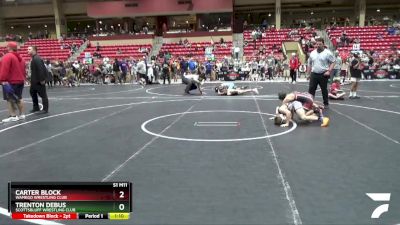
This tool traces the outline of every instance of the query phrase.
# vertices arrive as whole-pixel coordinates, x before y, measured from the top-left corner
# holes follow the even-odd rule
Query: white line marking
[[[202,125],[215,124],[217,125],[222,124],[233,125],[237,125],[240,123],[238,122],[197,122],[194,124],[198,125]]]
[[[63,100],[118,100],[135,99],[149,99],[160,98],[158,97],[146,97],[142,96],[144,97],[89,97],[85,98],[77,97],[66,97],[68,98],[60,97],[54,97],[48,99],[50,100],[58,100],[56,101]]]
[[[296,225],[301,225],[302,221],[297,207],[292,192],[289,182],[286,180],[283,172],[279,163],[278,157],[275,150],[269,135],[265,122],[264,118],[261,115],[261,110],[256,98],[254,98],[260,117],[261,118],[264,129],[267,136],[267,141],[271,149],[273,156],[274,161],[279,173],[279,179],[284,189],[285,194],[292,214],[293,223]]]
[[[274,114],[256,112],[248,111],[224,110],[208,110],[206,111],[199,111],[185,112],[170,114],[165,115],[153,118],[144,122],[141,126],[141,128],[144,132],[149,134],[155,136],[167,139],[182,141],[206,142],[232,142],[247,141],[263,139],[269,137],[274,137],[286,134],[291,132],[296,129],[297,125],[296,123],[293,123],[293,125],[289,130],[285,130],[284,132],[273,134],[268,136],[268,135],[256,137],[243,138],[231,139],[204,139],[184,138],[164,135],[160,133],[155,133],[147,129],[146,126],[153,121],[164,118],[183,114],[209,113],[216,113],[214,112],[220,113],[222,112],[239,113],[261,114],[262,115],[273,116]]]
[[[111,108],[127,106],[144,104],[161,103],[170,102],[189,101],[198,101],[201,99],[181,99],[177,100],[169,100],[157,101],[143,102],[131,103],[115,105],[98,107],[91,108],[73,111],[58,114],[44,117],[22,123],[17,124],[0,130],[0,134],[8,130],[25,125],[39,121],[48,119],[62,116],[67,115],[83,112],[93,111],[95,110]]]
[[[329,104],[336,105],[347,106],[351,107],[360,108],[366,109],[373,110],[377,111],[390,113],[400,115],[400,112],[388,110],[381,109],[369,107],[362,106],[356,105],[347,104],[337,103],[331,103]]]
[[[391,141],[397,144],[400,144],[400,142],[380,132],[374,129],[359,121],[353,118],[338,111],[334,109],[331,109],[335,112],[349,119],[365,128],[376,133],[390,141]]]
[[[110,178],[116,173],[122,169],[127,163],[138,155],[145,149],[150,145],[156,140],[160,137],[156,136],[144,145],[137,151],[133,154],[125,161],[117,167],[115,169],[102,179],[102,182],[104,182],[108,180]],[[196,105],[192,105],[186,112],[182,114],[169,125],[161,131],[161,133],[165,132],[167,130],[171,127],[177,122],[188,112]]]
[[[96,93],[92,94],[77,95],[63,96],[59,96],[64,98],[67,97],[77,97],[92,96],[101,95],[114,94],[118,93],[133,92],[138,91],[143,89],[143,87],[141,87],[136,89],[130,90],[121,91],[111,92]]]
[[[364,92],[377,93],[392,94],[399,94],[400,92],[392,92],[380,91],[364,90],[359,90],[361,89],[357,90],[357,92]],[[341,88],[344,90],[350,91],[350,89],[346,88]]]
[[[65,224],[54,222],[55,221],[51,221],[35,219],[33,220],[21,220],[23,221],[35,224],[44,225],[63,225]],[[0,207],[0,214],[4,215],[8,217],[11,217],[11,215],[12,214],[8,213],[8,210],[4,208]]]
[[[73,97],[69,98],[59,97],[53,97],[48,99],[51,100],[58,100],[56,101],[63,100],[116,100],[137,99],[157,99],[155,98],[162,99],[172,99],[187,98],[190,96],[186,96],[182,95],[183,96],[148,96],[128,97],[101,97],[77,98]],[[196,99],[194,98],[209,99],[216,99],[220,100],[229,99],[253,99],[252,96],[192,96],[191,98]],[[273,95],[262,95],[260,96],[256,96],[256,98],[272,98],[278,100],[277,96]]]
[[[400,87],[395,84],[390,84],[389,86],[393,88],[400,88]]]
[[[72,128],[61,132],[51,136],[37,141],[24,146],[18,148],[13,150],[6,153],[0,154],[0,158],[3,158],[7,156],[18,152],[23,151],[23,150],[39,144],[50,140],[55,138],[66,134],[79,129],[95,123],[107,118],[115,115],[132,108],[134,106],[130,106],[130,107],[117,111],[107,115],[91,121]]]
[[[389,96],[363,96],[361,97],[374,98],[399,98],[400,96],[396,95],[391,95]]]
[[[146,93],[154,95],[163,96],[177,97],[181,97],[185,94],[180,95],[168,94],[163,94],[152,92],[150,91],[152,90],[164,87],[162,86],[160,87],[156,87],[147,89],[146,92]]]
[[[194,126],[203,127],[236,127],[240,125],[240,123],[236,122],[196,122],[195,121]]]

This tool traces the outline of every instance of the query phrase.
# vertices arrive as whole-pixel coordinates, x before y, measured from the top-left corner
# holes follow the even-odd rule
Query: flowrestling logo
[[[366,193],[366,195],[374,201],[379,202],[389,202],[390,200],[391,193]],[[383,204],[379,206],[372,212],[371,217],[371,218],[375,219],[380,218],[380,216],[384,213],[389,211],[389,204]]]

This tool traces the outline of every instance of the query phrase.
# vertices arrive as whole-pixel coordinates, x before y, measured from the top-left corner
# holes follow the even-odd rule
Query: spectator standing
[[[292,55],[289,62],[290,72],[290,76],[292,81],[290,81],[294,84],[296,83],[297,75],[297,71],[300,65],[299,59],[298,58],[296,54],[297,53],[292,53]]]
[[[354,53],[354,58],[351,62],[350,67],[351,81],[352,85],[351,87],[349,99],[358,99],[361,97],[357,96],[357,91],[359,82],[361,79],[361,70],[360,68],[361,64],[361,60],[358,53]]]
[[[46,84],[50,87],[54,86],[53,85],[53,68],[51,63],[50,60],[47,60],[45,64],[48,74],[47,73]]]
[[[115,80],[115,84],[117,80],[121,83],[119,84],[123,84],[121,82],[121,72],[120,63],[116,57],[113,64],[113,71]]]
[[[147,74],[147,62],[145,57],[144,56],[142,60],[138,62],[137,67],[138,80],[140,81],[140,79],[144,79],[146,82],[147,85],[149,82]]]
[[[284,60],[283,61],[282,67],[283,69],[283,74],[284,80],[285,82],[287,78],[289,80],[290,71],[289,62],[290,60],[285,56]]]
[[[339,52],[337,51],[335,51],[335,54],[336,60],[334,68],[331,74],[330,81],[330,83],[332,83],[334,78],[339,77],[340,75],[340,73],[342,65],[342,60],[340,56],[339,57]]]
[[[3,89],[3,99],[7,101],[9,114],[8,118],[2,120],[2,122],[13,122],[17,121],[21,119],[25,119],[24,110],[24,105],[22,99],[22,94],[24,86],[25,78],[26,78],[25,63],[21,56],[17,52],[17,48],[18,46],[16,42],[8,42],[7,47],[8,52],[3,56],[0,62],[0,81],[2,85]],[[16,112],[16,108],[18,108],[19,116],[17,116]]]
[[[43,61],[39,55],[37,55],[37,50],[38,50],[36,46],[29,46],[28,49],[28,53],[32,58],[30,65],[31,75],[31,82],[30,93],[32,98],[33,106],[32,112],[48,113],[49,108],[49,104],[45,85],[46,79],[48,72],[45,66]],[[40,111],[38,101],[38,94],[42,99],[43,109],[44,110]]]
[[[269,80],[272,80],[274,76],[275,60],[274,56],[271,54],[270,54],[267,59],[266,61],[267,67],[267,71],[269,76],[268,77]]]
[[[127,75],[129,67],[127,62],[126,60],[122,60],[120,64],[121,74],[119,82],[122,84],[126,82]]]

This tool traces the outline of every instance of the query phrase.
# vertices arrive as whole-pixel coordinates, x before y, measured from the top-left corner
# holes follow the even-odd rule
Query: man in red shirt
[[[290,71],[290,75],[292,79],[292,83],[295,84],[296,82],[297,75],[297,71],[300,66],[300,63],[298,57],[297,58],[296,53],[292,53],[292,57],[290,59],[289,63]]]
[[[13,122],[17,121],[21,119],[25,119],[24,111],[24,107],[22,99],[22,94],[25,80],[26,76],[25,67],[25,63],[21,56],[17,52],[17,47],[18,47],[16,42],[9,42],[7,45],[8,54],[7,52],[2,58],[0,66],[0,82],[3,87],[3,98],[8,102],[8,106],[10,117],[1,121],[4,122]],[[19,112],[19,116],[16,115],[16,108],[15,104],[17,105]]]

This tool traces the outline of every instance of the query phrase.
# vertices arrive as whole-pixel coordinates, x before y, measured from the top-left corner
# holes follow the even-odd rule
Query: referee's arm
[[[311,74],[312,66],[312,62],[311,57],[309,57],[307,63],[307,69],[306,70],[307,78],[309,78]]]
[[[331,72],[333,69],[336,63],[336,59],[330,51],[329,53],[328,60],[330,64],[330,65],[328,69],[324,74],[326,76],[330,76]]]

